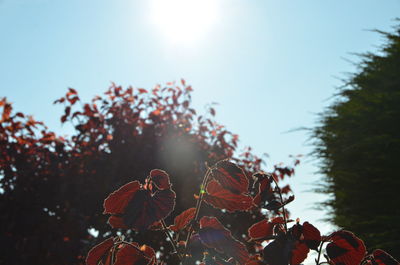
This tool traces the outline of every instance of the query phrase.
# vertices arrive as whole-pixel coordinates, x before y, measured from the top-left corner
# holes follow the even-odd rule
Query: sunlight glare
[[[185,43],[197,41],[204,37],[205,34],[210,30],[217,20],[217,0],[152,0],[151,9],[152,21],[166,37],[170,41],[174,43]]]

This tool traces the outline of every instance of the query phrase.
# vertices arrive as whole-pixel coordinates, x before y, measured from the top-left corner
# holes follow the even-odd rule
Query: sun
[[[210,31],[217,20],[218,11],[217,0],[151,0],[151,19],[154,24],[168,40],[174,43],[191,43],[201,40]]]

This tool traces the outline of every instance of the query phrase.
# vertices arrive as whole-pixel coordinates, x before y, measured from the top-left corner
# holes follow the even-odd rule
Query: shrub
[[[282,189],[279,188],[277,174],[255,173],[250,180],[241,168],[225,159],[208,168],[196,197],[196,206],[185,210],[176,217],[173,224],[168,226],[165,220],[174,209],[176,196],[167,173],[158,169],[152,170],[143,183],[136,181],[129,182],[110,194],[104,201],[104,214],[111,214],[107,222],[114,228],[128,229],[139,232],[147,230],[162,230],[175,251],[170,254],[176,256],[179,264],[212,264],[219,265],[238,264],[255,265],[259,264],[280,265],[297,265],[304,261],[311,249],[317,252],[316,264],[349,265],[370,264],[393,265],[398,263],[393,257],[379,249],[367,254],[363,241],[350,232],[345,230],[337,231],[327,236],[322,236],[317,228],[307,222],[289,220],[284,206],[294,200],[294,195],[284,198]],[[106,265],[165,264],[155,250],[150,246],[126,241],[122,235],[107,239],[90,250],[86,259],[87,265],[108,264]],[[214,216],[201,213],[203,204],[208,204],[220,210],[232,213],[238,211],[249,213],[266,209],[273,212],[276,216],[272,218],[266,218],[253,224],[241,224],[248,227],[248,233],[244,238],[250,247],[232,236],[229,226],[225,226]],[[326,242],[326,254],[323,254],[323,247]],[[321,261],[322,253],[326,261]]]

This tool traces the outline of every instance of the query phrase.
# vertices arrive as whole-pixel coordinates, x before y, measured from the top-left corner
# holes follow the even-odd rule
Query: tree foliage
[[[326,176],[324,185],[319,189],[334,196],[324,204],[332,207],[332,221],[339,226],[354,232],[364,239],[370,248],[384,248],[398,258],[400,257],[400,212],[399,201],[397,192],[400,186],[399,164],[400,160],[400,26],[394,33],[388,33],[380,32],[385,38],[387,42],[378,54],[368,53],[363,55],[358,71],[350,77],[338,94],[336,102],[320,115],[320,124],[313,130],[312,137],[315,141],[315,149],[314,154],[321,159],[322,173]]]
[[[83,264],[87,252],[92,245],[111,235],[117,235],[122,227],[118,226],[124,205],[120,205],[120,210],[112,209],[114,218],[108,221],[113,224],[113,230],[107,223],[107,217],[102,214],[104,198],[123,184],[129,183],[136,188],[135,194],[146,201],[146,208],[141,211],[142,217],[150,221],[169,214],[174,205],[175,211],[165,220],[171,223],[178,214],[194,205],[203,174],[207,170],[206,163],[211,164],[229,157],[243,168],[245,176],[233,181],[232,196],[247,197],[240,189],[243,181],[247,182],[252,173],[261,169],[262,159],[252,154],[250,149],[246,149],[239,157],[234,158],[239,138],[214,120],[215,110],[210,108],[206,115],[198,115],[191,105],[191,89],[183,80],[179,86],[171,83],[164,87],[158,86],[150,90],[131,88],[124,89],[113,84],[103,95],[97,96],[89,103],[82,102],[76,90],[70,88],[66,95],[55,102],[64,106],[61,123],[71,123],[75,129],[70,137],[60,137],[30,116],[13,110],[12,106],[5,98],[0,101],[1,114],[0,129],[0,207],[1,211],[0,226],[2,254],[0,264]],[[139,229],[125,234],[127,240],[135,240],[154,247],[170,265],[176,263],[176,257],[168,254],[172,250],[170,244],[165,244],[165,235],[160,231],[150,234],[142,228],[148,225],[140,222],[127,211],[128,225],[136,224]],[[174,192],[163,191],[156,193],[148,192],[146,178],[152,168],[162,168],[170,174]],[[242,223],[263,218],[262,214],[256,212],[248,217],[238,213],[221,217],[224,222],[229,224],[231,233],[237,238],[246,233],[247,227],[243,227]],[[234,210],[237,206],[215,186],[206,199],[210,204],[201,210],[219,217],[223,213],[210,205],[225,205],[228,210]],[[273,173],[282,178],[293,174],[293,168],[277,167]],[[162,177],[156,182],[157,174],[153,172],[152,182],[158,183],[158,188],[170,185]],[[173,198],[175,205],[158,204],[156,199],[161,197],[171,202]],[[96,229],[99,233],[98,239],[92,236],[87,229]],[[157,216],[147,215],[152,210],[157,210]],[[185,224],[176,220],[177,229]]]

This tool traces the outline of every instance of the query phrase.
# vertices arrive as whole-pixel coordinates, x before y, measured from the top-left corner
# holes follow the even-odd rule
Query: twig
[[[323,240],[322,239],[319,250],[318,251],[318,256],[316,260],[316,265],[319,265],[323,263],[324,262],[320,263],[319,263],[322,251],[322,248],[323,244],[327,241]]]
[[[178,253],[177,244],[169,232],[164,220],[162,218],[161,222],[163,229],[164,233],[166,234],[170,241],[174,250],[177,254],[180,260],[182,260],[182,258],[179,252]]]
[[[209,177],[211,173],[211,169],[212,168],[208,167],[207,171],[203,179],[203,180],[202,184],[200,188],[199,197],[197,200],[195,212],[195,216],[190,225],[188,234],[186,239],[185,246],[185,254],[187,249],[188,243],[193,232],[193,224],[198,222],[199,214],[202,202],[203,196],[205,192],[204,190],[206,187],[207,182]]]
[[[287,220],[285,207],[284,203],[283,198],[280,187],[279,186],[273,175],[271,175],[271,177],[275,184],[279,194],[282,206],[283,215],[284,221],[284,225],[286,233],[287,233],[288,229],[287,228]]]

